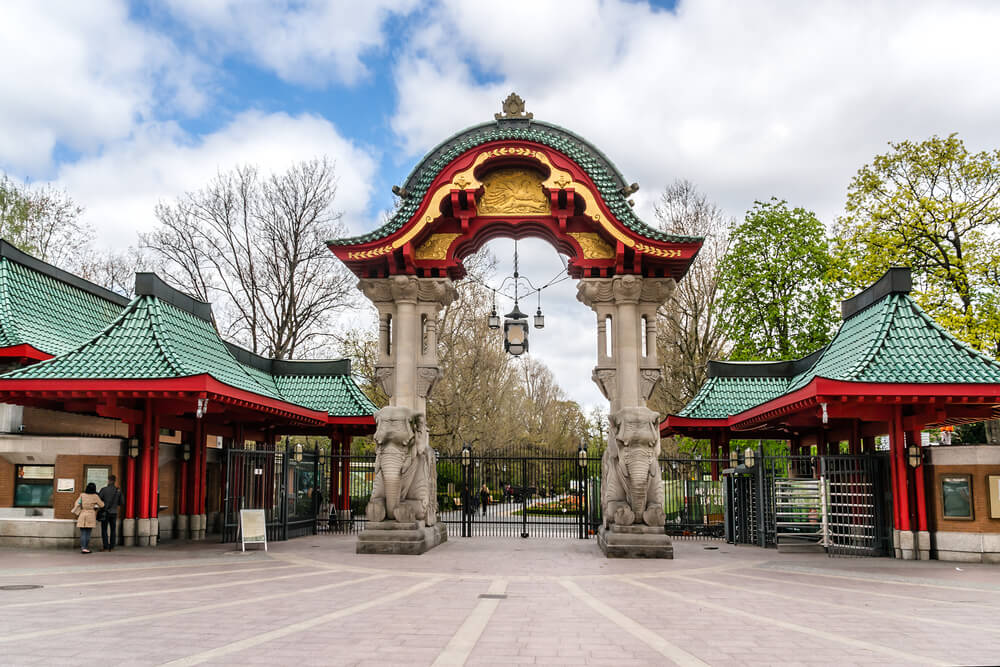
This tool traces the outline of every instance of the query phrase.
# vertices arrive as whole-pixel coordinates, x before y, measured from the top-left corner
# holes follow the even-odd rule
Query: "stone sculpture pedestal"
[[[356,546],[356,554],[386,554],[419,555],[447,541],[447,530],[441,522],[431,526],[426,526],[423,521],[410,522],[382,521],[383,522],[369,522],[364,531],[359,534]]]
[[[639,524],[628,526],[621,526],[613,524],[610,528],[600,527],[598,533],[598,544],[607,558],[652,558],[673,559],[673,550],[672,543],[662,527],[648,526]]]

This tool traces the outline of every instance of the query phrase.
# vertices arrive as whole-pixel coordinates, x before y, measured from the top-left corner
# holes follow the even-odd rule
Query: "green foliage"
[[[837,319],[834,298],[831,288],[835,266],[823,225],[814,214],[801,208],[790,209],[785,201],[773,198],[767,202],[757,201],[742,223],[732,232],[730,250],[722,260],[719,279],[721,315],[721,324],[733,346],[730,358],[736,360],[780,360],[796,358],[811,352],[830,341]]]
[[[88,246],[93,236],[92,230],[81,223],[79,218],[83,210],[65,193],[48,186],[30,186],[17,183],[4,174],[0,174],[0,236],[27,253],[54,264],[74,269],[83,257],[89,254]]]
[[[844,279],[848,286],[856,289],[870,284],[892,266],[904,265],[913,268],[915,300],[936,320],[969,345],[997,356],[1000,350],[1000,150],[971,154],[955,133],[943,138],[936,136],[919,143],[907,141],[889,144],[891,150],[860,169],[848,188],[845,216],[837,221],[836,250],[846,269]]]

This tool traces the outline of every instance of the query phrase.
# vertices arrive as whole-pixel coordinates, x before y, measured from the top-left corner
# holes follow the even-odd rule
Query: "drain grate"
[[[18,585],[8,585],[0,586],[0,590],[7,591],[17,591],[39,589],[44,587],[41,585],[29,584],[22,584]]]
[[[479,594],[478,598],[485,599],[507,599],[507,594],[495,594],[485,593],[483,594]]]
[[[720,548],[716,546],[706,546],[705,545],[704,550],[717,550]]]

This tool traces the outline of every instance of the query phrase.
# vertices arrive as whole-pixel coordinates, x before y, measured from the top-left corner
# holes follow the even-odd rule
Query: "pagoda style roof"
[[[923,397],[931,403],[969,402],[1000,406],[1000,363],[958,340],[928,316],[910,296],[910,271],[906,268],[892,268],[874,285],[842,304],[843,321],[833,340],[825,347],[802,359],[782,362],[709,362],[708,380],[694,398],[678,414],[667,417],[662,430],[676,428],[715,427],[752,428],[822,402],[858,400],[878,403]],[[951,423],[962,420],[953,414],[934,416]]]
[[[5,240],[0,240],[0,356],[37,360],[47,359],[70,351],[89,340],[113,323],[130,301],[126,298],[24,253]]]
[[[55,391],[61,387],[76,390],[122,388],[177,392],[188,394],[211,394],[248,405],[256,405],[306,422],[325,423],[331,418],[365,417],[369,421],[376,409],[352,381],[349,359],[322,362],[267,359],[222,340],[214,328],[210,305],[173,289],[154,274],[142,273],[136,275],[136,296],[105,329],[75,349],[54,358],[0,376],[0,393],[21,390]]]
[[[365,244],[386,238],[403,228],[418,210],[432,184],[444,168],[465,152],[489,142],[502,141],[529,141],[547,146],[565,155],[579,165],[593,181],[603,202],[619,221],[639,236],[663,242],[678,243],[694,243],[702,241],[701,237],[667,234],[648,225],[638,218],[624,194],[626,182],[611,160],[590,143],[571,131],[550,123],[523,118],[500,118],[495,121],[472,126],[457,133],[434,148],[420,161],[407,178],[403,187],[406,193],[398,210],[382,227],[362,235],[328,241],[329,246],[344,246]]]

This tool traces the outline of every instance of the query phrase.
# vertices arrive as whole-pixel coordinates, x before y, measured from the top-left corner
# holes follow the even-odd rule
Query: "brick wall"
[[[927,482],[928,514],[929,529],[933,531],[981,533],[1000,533],[1000,519],[989,519],[989,501],[987,483],[987,475],[1000,475],[1000,465],[933,465],[928,467]],[[973,512],[973,520],[945,518],[943,514],[941,491],[941,478],[950,475],[971,475]]]
[[[58,519],[70,519],[75,518],[70,509],[77,498],[84,490],[84,465],[111,465],[111,473],[121,480],[121,457],[106,456],[59,455],[56,459],[53,484],[56,485],[58,478],[71,478],[75,479],[74,492],[70,493],[53,492],[53,499],[54,517]]]
[[[15,465],[0,456],[0,507],[9,507],[13,506],[14,496],[14,487]]]

